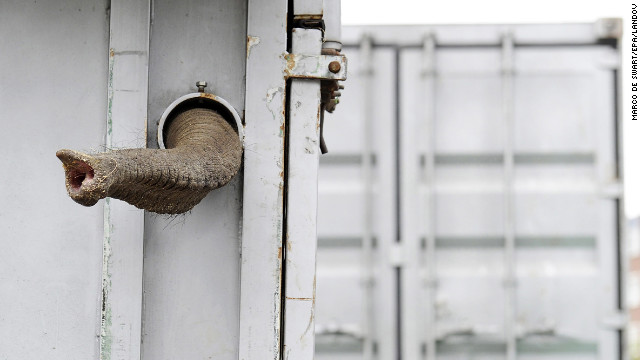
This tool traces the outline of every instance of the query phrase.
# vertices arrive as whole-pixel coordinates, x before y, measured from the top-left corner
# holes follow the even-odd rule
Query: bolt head
[[[334,61],[330,62],[328,67],[330,72],[335,74],[339,72],[341,70],[341,66],[339,62],[337,61]]]
[[[197,80],[196,85],[199,88],[203,88],[207,87],[207,82],[205,81],[198,81]]]

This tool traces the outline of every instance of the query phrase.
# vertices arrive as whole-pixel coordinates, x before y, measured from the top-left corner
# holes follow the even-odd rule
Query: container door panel
[[[325,114],[324,135],[330,153],[320,156],[319,185],[317,288],[316,319],[316,359],[357,359],[392,358],[395,351],[395,270],[390,261],[389,251],[396,239],[395,190],[396,173],[395,166],[395,142],[396,122],[394,102],[395,76],[395,50],[384,48],[368,51],[366,44],[360,47],[347,47],[343,51],[349,59],[348,80],[335,114]]]

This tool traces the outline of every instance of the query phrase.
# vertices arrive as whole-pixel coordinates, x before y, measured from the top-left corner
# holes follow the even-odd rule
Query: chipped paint
[[[290,117],[287,132],[289,150],[288,177],[287,232],[289,236],[286,243],[286,285],[284,315],[284,326],[286,359],[313,359],[314,329],[316,242],[317,197],[308,195],[317,193],[318,155],[318,121],[320,105],[320,81],[301,81],[296,79],[320,79],[329,70],[322,68],[326,58],[322,56],[309,54],[320,54],[322,42],[321,32],[316,30],[296,29],[292,38],[293,54],[284,55],[283,73],[292,80],[289,103]]]
[[[320,147],[318,147],[318,141],[314,138],[307,136],[305,137],[306,143],[304,149],[306,154],[315,154],[315,150]]]
[[[111,289],[111,273],[109,267],[109,263],[111,255],[111,222],[110,199],[106,197],[104,205],[104,215],[103,224],[104,228],[103,237],[102,285],[101,327],[100,334],[100,360],[110,360],[113,340],[111,331],[112,323],[112,315],[111,304],[109,296]],[[108,91],[105,145],[107,149],[111,149],[113,145],[113,127],[112,114],[114,94],[114,80],[115,50],[110,47],[109,54]]]
[[[107,149],[112,149],[112,137],[111,139],[112,131],[112,112],[114,93],[114,84],[113,79],[115,59],[115,52],[113,48],[110,48],[109,52],[108,75],[108,90],[107,94],[108,98],[107,103],[107,125],[106,134],[105,145]]]
[[[266,106],[272,115],[274,120],[278,120],[280,124],[280,129],[279,136],[284,139],[285,132],[284,117],[284,113],[283,105],[286,101],[286,97],[284,95],[284,87],[276,87],[268,90],[265,99]],[[277,97],[282,101],[274,102]],[[282,145],[284,147],[284,141]],[[283,151],[283,147],[280,149]]]
[[[296,66],[296,60],[294,55],[293,54],[285,53],[283,57],[284,57],[286,64],[286,68],[290,71],[292,71]]]
[[[347,62],[345,55],[319,55],[299,54],[283,53],[280,58],[283,59],[283,75],[286,79],[291,78],[310,79],[333,80],[346,80],[347,72],[346,70]],[[339,68],[336,73],[330,72],[329,66],[332,62],[336,68]]]
[[[200,95],[198,96],[219,102],[219,97],[215,95],[210,93],[203,92],[198,94]]]
[[[100,344],[100,360],[111,360],[112,342],[113,341],[111,332],[112,322],[112,314],[110,298],[109,297],[111,289],[111,281],[110,260],[112,252],[111,243],[111,238],[112,230],[111,225],[110,198],[106,198],[104,206],[104,227],[103,250],[102,277],[102,294]]]
[[[260,38],[256,36],[247,36],[246,57],[248,60],[252,48],[260,43]]]

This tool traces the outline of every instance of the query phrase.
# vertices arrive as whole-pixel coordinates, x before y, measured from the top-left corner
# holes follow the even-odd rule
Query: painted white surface
[[[145,213],[142,356],[145,360],[168,359],[208,359],[233,360],[238,359],[240,298],[240,239],[243,178],[241,172],[227,186],[213,191],[187,214],[169,217]],[[156,148],[156,126],[164,110],[176,99],[196,90],[195,83],[201,80],[209,82],[206,91],[223,97],[241,114],[244,106],[246,33],[246,3],[231,0],[211,2],[158,0],[153,2],[149,62],[148,147]]]
[[[360,87],[362,67],[360,41],[364,33],[387,45],[374,47],[374,53],[389,52],[394,59],[393,43],[399,42],[399,78],[400,101],[401,241],[404,247],[388,254],[395,262],[388,264],[377,257],[376,264],[402,265],[402,320],[403,358],[419,358],[434,333],[440,345],[431,359],[458,359],[462,358],[505,359],[508,340],[524,339],[515,343],[518,358],[535,359],[615,359],[618,340],[614,321],[617,293],[615,192],[609,192],[615,182],[613,79],[616,51],[606,46],[586,45],[595,42],[592,24],[514,26],[514,40],[542,44],[560,33],[566,42],[573,39],[582,46],[518,46],[512,51],[515,71],[511,96],[503,96],[500,39],[508,27],[488,25],[482,26],[353,27],[344,29],[345,51],[350,57],[350,75],[341,103],[325,134],[332,153],[321,159],[318,280],[318,358],[345,358],[362,354],[360,335],[368,333],[354,309],[364,306],[360,284],[354,281],[363,255],[355,245],[359,243],[365,221],[358,155],[365,135],[362,126],[366,91]],[[424,59],[425,34],[432,33],[439,44],[471,44],[475,41],[485,46],[439,46],[432,65]],[[389,83],[376,79],[373,107],[393,103]],[[377,57],[373,73],[393,77],[396,69]],[[511,130],[506,132],[500,106],[510,102]],[[504,153],[513,155],[512,171],[505,173]],[[533,332],[552,329],[557,336],[540,338]],[[334,297],[333,313],[327,310],[327,291]],[[373,187],[378,195],[396,190],[378,185]],[[431,80],[423,78],[430,65],[437,71]],[[505,234],[510,234],[514,244],[505,252]],[[512,291],[506,286],[514,275],[517,285]],[[515,317],[504,310],[515,302]],[[384,112],[374,110],[372,124],[379,118]],[[504,189],[510,189],[510,201],[504,201]],[[513,146],[505,150],[506,138],[512,138]],[[379,247],[390,240],[376,238]],[[374,225],[393,226],[380,220]],[[385,292],[395,293],[393,283]],[[395,121],[392,109],[388,121]],[[386,128],[380,132],[394,134]]]
[[[318,185],[318,164],[320,152],[319,142],[320,106],[320,80],[294,79],[291,81],[288,135],[289,139],[287,181],[287,224],[285,260],[286,267],[285,278],[285,297],[283,313],[284,319],[284,341],[283,356],[285,360],[313,359],[315,334],[316,271]],[[320,55],[322,44],[322,34],[321,30],[293,28],[292,33],[292,54]]]
[[[285,101],[286,2],[209,2],[161,1],[121,2],[80,1],[24,3],[2,1],[0,8],[1,52],[0,118],[6,126],[0,137],[8,149],[0,162],[8,170],[2,173],[0,220],[3,230],[0,241],[0,359],[249,359],[277,359],[280,354],[280,297],[283,232],[284,107]],[[61,147],[97,152],[108,148],[155,146],[155,124],[166,107],[177,97],[194,91],[194,83],[200,79],[209,82],[207,90],[226,99],[246,120],[245,168],[249,178],[240,175],[227,186],[212,193],[189,214],[169,218],[143,212],[117,200],[104,201],[92,208],[79,207],[66,196],[60,162],[52,156]],[[102,241],[105,237],[105,265],[102,269]],[[305,292],[313,286],[312,276],[307,276]],[[306,187],[297,192],[308,196]],[[309,1],[317,9],[320,1]],[[313,275],[305,269],[299,275]],[[304,249],[306,257],[314,253]]]
[[[396,223],[396,177],[394,101],[395,59],[392,48],[374,48],[368,56],[359,50],[361,45],[358,40],[358,48],[342,48],[349,60],[348,76],[339,104],[334,113],[325,115],[324,135],[330,153],[320,156],[319,185],[316,332],[316,359],[390,359],[396,358],[395,318],[396,295],[393,244],[397,240]],[[375,159],[366,159],[372,155]]]
[[[104,225],[101,322],[100,359],[107,360],[129,360],[140,359],[142,298],[144,218],[144,211],[136,208],[124,202],[110,199],[104,202]],[[105,143],[107,149],[146,147],[145,137],[147,114],[149,26],[150,22],[150,1],[111,1],[110,20],[108,103],[106,119],[107,132]]]
[[[103,228],[103,211],[100,205],[87,209],[75,203],[66,195],[63,169],[54,152],[63,148],[99,150],[105,136],[105,116],[107,109],[108,29],[107,1],[72,1],[35,2],[13,1],[0,2],[0,112],[2,154],[0,158],[0,230],[0,359],[97,359],[99,355],[101,259]]]
[[[640,164],[637,160],[640,154],[640,122],[631,122],[630,84],[631,56],[631,5],[633,1],[623,0],[601,1],[564,0],[560,1],[546,0],[533,2],[526,0],[496,0],[478,1],[470,0],[448,1],[424,1],[400,0],[391,2],[380,0],[369,1],[365,0],[342,0],[342,25],[403,24],[504,24],[593,22],[601,18],[613,17],[622,18],[624,22],[622,42],[622,55],[623,59],[622,76],[623,121],[625,184],[626,197],[625,201],[627,217],[631,218],[640,215]]]
[[[285,87],[282,56],[287,47],[286,30],[287,1],[281,0],[268,3],[260,0],[249,0],[248,5],[248,17],[246,39],[246,91],[244,169],[245,180],[243,191],[240,313],[239,356],[240,360],[276,360],[280,357],[281,296],[284,206],[284,148],[285,142],[284,125]]]

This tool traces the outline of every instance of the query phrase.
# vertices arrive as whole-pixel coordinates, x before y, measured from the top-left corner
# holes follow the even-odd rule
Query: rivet
[[[330,72],[335,74],[339,72],[341,70],[341,66],[339,62],[337,61],[334,61],[330,62],[328,67]]]

